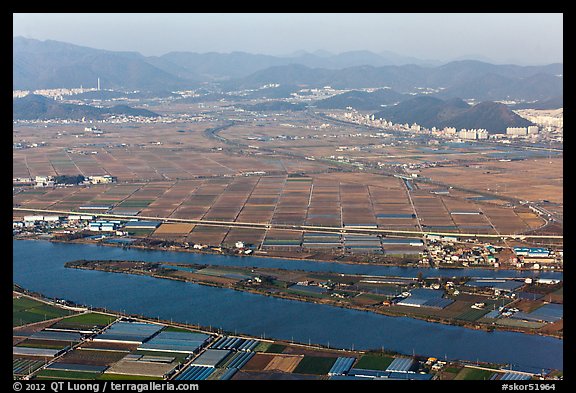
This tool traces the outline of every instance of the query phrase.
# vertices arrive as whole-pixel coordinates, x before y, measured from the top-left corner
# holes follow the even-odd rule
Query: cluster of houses
[[[489,244],[482,246],[470,246],[464,247],[456,244],[457,238],[452,238],[428,236],[428,247],[426,251],[421,254],[422,256],[420,263],[424,264],[441,265],[445,264],[466,266],[485,265],[497,268],[504,262],[509,263],[518,268],[545,269],[554,267],[562,264],[563,252],[543,247],[513,247],[507,250],[504,256],[500,262],[501,253],[505,249]]]
[[[463,266],[488,264],[495,267],[499,267],[498,258],[494,255],[502,249],[491,245],[483,246],[464,247],[456,246],[450,241],[430,240],[429,238],[428,249],[421,261],[423,263],[431,263],[435,265],[444,264],[460,264]]]
[[[23,177],[19,177],[13,178],[13,184],[24,185],[32,185],[36,188],[53,187],[60,185],[67,185],[65,184],[57,184],[54,176],[45,175],[47,176]],[[109,175],[95,175],[86,177],[85,176],[85,180],[78,184],[83,185],[87,185],[104,184],[113,183],[117,181],[116,177]]]

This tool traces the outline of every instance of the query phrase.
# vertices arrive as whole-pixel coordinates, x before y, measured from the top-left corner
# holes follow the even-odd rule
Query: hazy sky
[[[137,51],[146,56],[161,55],[172,51],[207,52],[227,52],[238,51],[276,55],[286,55],[301,50],[309,51],[324,50],[334,53],[356,50],[369,50],[377,53],[388,50],[403,55],[426,59],[445,61],[472,56],[499,63],[544,64],[563,61],[563,13],[407,13],[336,13],[266,13],[130,14],[23,13],[13,15],[13,35],[42,40],[51,39],[94,48],[118,51]]]

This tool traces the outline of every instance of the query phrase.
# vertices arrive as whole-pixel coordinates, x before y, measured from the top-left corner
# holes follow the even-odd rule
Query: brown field
[[[134,351],[138,348],[139,344],[130,344],[110,342],[102,342],[84,341],[79,348],[88,348],[96,350],[106,350],[122,352],[129,352]]]
[[[229,278],[197,273],[193,273],[184,271],[178,271],[170,274],[180,277],[183,277],[190,280],[213,283],[221,285],[232,285],[238,282],[238,279]]]
[[[387,229],[412,230],[423,227],[459,233],[519,233],[540,228],[544,221],[525,207],[511,209],[498,200],[483,202],[465,199],[477,196],[472,190],[483,190],[530,200],[545,199],[562,204],[563,158],[530,159],[508,162],[486,159],[485,153],[498,152],[497,148],[475,152],[466,147],[451,147],[451,154],[435,153],[434,148],[414,146],[382,146],[366,134],[350,134],[350,127],[332,124],[328,130],[313,129],[323,123],[300,112],[256,122],[246,121],[222,131],[220,135],[233,141],[261,148],[237,148],[206,136],[203,130],[223,123],[204,119],[194,123],[102,124],[104,134],[97,136],[85,131],[83,124],[14,125],[13,140],[47,144],[35,149],[13,149],[13,176],[24,177],[39,175],[108,174],[118,177],[118,184],[66,188],[26,190],[13,196],[13,203],[29,208],[75,210],[84,205],[109,204],[117,214],[136,212],[141,216],[298,225],[334,226],[368,224]],[[283,155],[284,152],[315,157],[343,156],[367,162],[390,161],[403,163],[446,162],[434,167],[419,170],[421,176],[472,189],[468,192],[451,189],[448,196],[432,194],[438,186],[418,182],[411,193],[414,209],[402,179],[354,170],[344,164],[345,171],[327,171],[337,165]],[[239,240],[260,246],[264,239],[293,239],[292,232],[212,228],[190,224],[163,224],[150,236],[156,239],[194,242],[217,246],[223,243],[229,246]],[[161,103],[159,108],[167,113],[186,111],[195,105],[176,104],[172,107]],[[417,214],[418,218],[375,218],[379,214]],[[480,215],[454,215],[454,211],[482,211]],[[246,174],[255,171],[265,171],[265,176]],[[562,214],[563,205],[549,207]],[[446,160],[462,160],[467,165],[450,163]],[[363,148],[360,150],[338,149],[342,146]],[[213,104],[222,110],[231,111],[220,103]],[[287,140],[284,135],[296,136],[300,139]]]
[[[300,374],[289,373],[267,372],[247,372],[243,366],[242,371],[238,371],[230,380],[311,380],[322,379],[322,376],[316,376]]]
[[[519,310],[524,312],[529,313],[537,308],[542,305],[542,301],[536,301],[524,299],[522,299],[515,303],[514,302],[514,307],[518,308]]]
[[[352,303],[358,305],[362,306],[373,305],[380,303],[385,299],[383,297],[382,300],[376,300],[372,298],[362,295],[359,296],[357,296],[352,299]]]
[[[414,190],[412,197],[416,211],[412,209],[405,189],[398,179],[366,174],[363,184],[345,172],[338,177],[332,174],[322,174],[301,178],[281,176],[268,177],[264,176],[168,181],[146,183],[99,185],[88,188],[76,187],[25,191],[14,196],[13,202],[29,208],[43,208],[63,210],[76,210],[79,206],[101,204],[113,206],[113,211],[120,213],[134,211],[142,216],[165,217],[279,224],[332,226],[368,224],[390,229],[412,230],[418,228],[418,220],[414,218],[375,218],[379,214],[416,214],[423,226],[452,232],[475,233],[519,233],[540,227],[543,221],[527,208],[520,207],[515,210],[491,203],[470,201],[451,195],[445,196],[432,194],[424,190]],[[264,238],[262,232],[237,229],[218,228],[182,223],[166,223],[157,228],[152,238],[193,242],[218,246],[223,242],[228,245],[239,240],[259,246]],[[287,231],[268,231],[266,238],[288,239],[293,237]],[[457,214],[462,211],[483,213],[479,214]]]
[[[64,355],[59,361],[63,363],[82,364],[102,366],[108,366],[120,360],[126,356],[126,352],[116,352],[108,350],[101,351],[95,350],[76,349]]]
[[[36,323],[13,328],[13,335],[19,335],[27,337],[37,332],[41,331],[45,328],[53,325],[56,323],[52,320],[48,321],[43,321]]]
[[[179,363],[175,360],[167,364],[138,361],[124,360],[120,360],[109,367],[105,372],[106,373],[116,374],[137,375],[157,377],[161,377],[176,367]]]
[[[545,334],[563,334],[563,324],[564,320],[562,319],[553,323],[546,324],[546,325],[539,329],[539,331]]]
[[[274,358],[271,355],[262,353],[256,353],[242,368],[243,371],[263,371],[271,361]]]
[[[304,356],[284,355],[274,355],[272,359],[266,366],[263,371],[277,371],[281,372],[290,373],[295,369],[303,357]]]
[[[158,227],[154,233],[154,235],[173,234],[187,234],[191,232],[194,227],[194,224],[182,223],[163,223]]]
[[[540,200],[544,199],[563,204],[563,157],[550,159],[546,158],[524,160],[522,161],[477,163],[468,167],[443,167],[429,168],[422,170],[423,176],[473,189],[478,189],[479,185],[485,189],[501,194],[527,200]]]
[[[41,348],[46,345],[52,346],[60,348],[64,348],[70,346],[72,343],[68,341],[48,340],[38,339],[27,338],[27,339],[20,342],[20,346],[35,347]]]

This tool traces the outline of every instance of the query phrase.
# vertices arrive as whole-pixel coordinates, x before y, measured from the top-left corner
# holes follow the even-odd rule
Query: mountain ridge
[[[394,123],[409,124],[415,123],[428,128],[437,127],[435,128],[454,127],[458,129],[485,129],[490,133],[505,133],[506,127],[524,127],[534,124],[529,121],[517,115],[504,104],[488,101],[483,102],[470,106],[460,99],[442,100],[438,98],[425,96],[411,98],[392,107],[386,108],[373,114],[375,118],[381,118]]]
[[[431,89],[432,94],[444,99],[459,97],[480,100],[544,101],[563,95],[563,63],[555,63],[541,66],[497,65],[475,60],[459,60],[440,65],[410,64],[388,64],[385,56],[368,51],[350,51],[334,55],[322,52],[315,54],[305,53],[292,57],[284,57],[236,52],[226,54],[213,52],[202,54],[190,52],[171,52],[164,55],[147,57],[137,52],[118,52],[90,48],[51,40],[43,41],[14,36],[13,41],[13,88],[24,90],[48,88],[66,88],[95,86],[99,77],[103,88],[131,90],[170,91],[194,89],[210,85],[229,91],[259,88],[267,84],[293,85],[303,87],[322,87],[327,85],[340,89],[383,88],[388,87],[401,93],[418,93],[419,88]]]

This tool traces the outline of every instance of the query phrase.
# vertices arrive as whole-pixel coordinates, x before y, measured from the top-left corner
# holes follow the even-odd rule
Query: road
[[[94,216],[130,220],[136,219],[169,222],[190,223],[199,225],[263,229],[295,230],[299,231],[339,233],[372,234],[384,234],[405,236],[410,235],[422,236],[430,234],[445,236],[452,236],[474,238],[508,238],[512,239],[521,237],[525,239],[563,239],[562,235],[541,235],[495,234],[459,233],[452,232],[391,230],[374,228],[355,228],[301,225],[295,225],[264,223],[256,223],[232,221],[221,221],[197,219],[188,219],[164,217],[123,215],[119,214],[72,211],[68,211],[41,209],[22,208],[14,207],[13,210],[18,211],[40,213],[45,213],[59,215],[85,215],[89,214]]]

